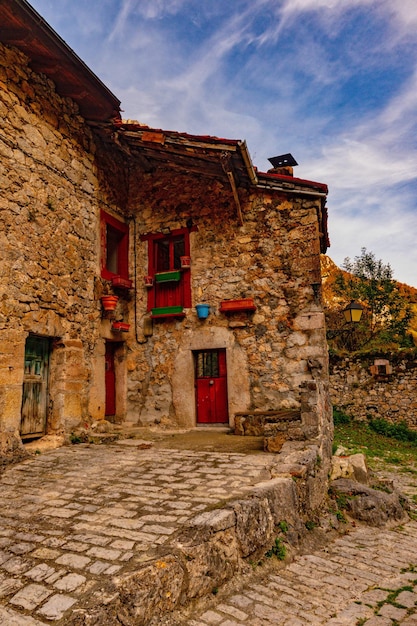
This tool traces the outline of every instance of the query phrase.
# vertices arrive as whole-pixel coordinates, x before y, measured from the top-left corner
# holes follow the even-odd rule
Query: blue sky
[[[417,287],[417,0],[30,0],[32,5],[114,93],[122,102],[123,116],[157,128],[246,140],[254,164],[262,171],[269,169],[268,157],[291,152],[299,164],[294,175],[329,184],[329,225],[331,244],[328,254],[340,266],[345,258],[358,256],[363,246],[392,267],[396,279]]]

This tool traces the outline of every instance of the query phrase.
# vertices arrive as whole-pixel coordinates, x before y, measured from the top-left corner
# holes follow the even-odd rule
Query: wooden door
[[[20,433],[22,438],[27,438],[40,436],[44,435],[46,431],[48,398],[48,378],[50,347],[50,340],[44,337],[30,336],[26,339],[23,390]]]
[[[195,377],[196,393],[197,415],[197,423],[228,423],[229,419],[228,414],[227,382],[226,359],[226,352],[223,348],[219,350],[212,350],[200,351],[195,353]]]
[[[105,357],[105,416],[114,416],[116,413],[116,385],[115,362],[115,353],[117,344],[110,342],[106,342]]]

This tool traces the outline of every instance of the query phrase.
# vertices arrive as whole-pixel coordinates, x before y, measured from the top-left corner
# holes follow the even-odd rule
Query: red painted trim
[[[147,233],[140,236],[140,241],[151,241],[168,238],[172,236],[182,235],[182,234],[186,235],[187,233],[194,232],[198,231],[198,226],[195,225],[190,228],[185,227],[179,229],[175,229],[166,234],[158,232],[159,233]],[[187,253],[189,256],[189,251]]]
[[[101,277],[108,280],[118,277],[129,280],[129,225],[121,221],[103,210],[100,210],[100,234],[101,256]],[[106,265],[107,251],[106,247],[107,243],[107,224],[124,235],[118,246],[118,272],[114,273],[107,269]]]
[[[324,192],[328,194],[328,186],[325,184],[305,179],[296,178],[296,177],[273,173],[259,173],[258,175],[260,179],[263,178],[267,178],[277,180],[281,180],[284,182],[290,182],[295,183],[306,186],[319,189]],[[285,189],[284,191],[291,192],[291,189]]]
[[[172,231],[168,234],[158,233],[153,233],[140,237],[144,241],[148,241],[148,275],[154,277],[157,269],[156,248],[155,242],[160,240],[173,238],[184,235],[184,247],[185,255],[190,256],[190,244],[189,231],[199,230],[194,225],[191,229],[185,228],[177,229]],[[177,304],[186,308],[191,308],[192,304],[191,289],[191,269],[185,271],[181,271],[181,279],[174,289],[177,293],[178,302],[172,302],[172,304]],[[153,286],[147,289],[147,311],[158,307],[157,296],[156,298],[157,289],[161,288],[154,280]],[[166,286],[161,289],[169,290],[169,286]],[[171,263],[173,264],[172,258]]]

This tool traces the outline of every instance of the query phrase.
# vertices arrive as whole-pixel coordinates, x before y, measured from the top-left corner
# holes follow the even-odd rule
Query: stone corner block
[[[269,505],[267,497],[263,498],[255,498],[233,502],[233,507],[236,514],[236,535],[242,556],[246,557],[267,545],[272,536],[274,527],[274,520]]]
[[[257,484],[253,492],[254,497],[267,499],[274,524],[278,525],[281,521],[294,522],[298,519],[298,511],[299,505],[296,487],[294,480],[290,477],[278,477]]]

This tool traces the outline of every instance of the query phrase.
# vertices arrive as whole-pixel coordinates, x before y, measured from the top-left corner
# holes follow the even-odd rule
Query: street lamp
[[[343,311],[344,316],[347,323],[352,323],[356,324],[360,321],[363,311],[363,307],[359,304],[353,300],[350,303]]]

